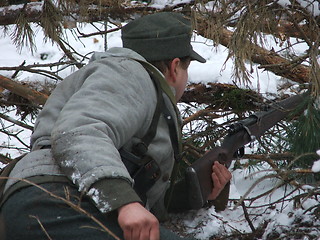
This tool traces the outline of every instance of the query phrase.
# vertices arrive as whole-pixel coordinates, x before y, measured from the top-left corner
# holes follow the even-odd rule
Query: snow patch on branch
[[[312,171],[316,173],[316,172],[320,172],[320,159],[314,162],[312,167]],[[317,153],[320,157],[320,150],[318,150]]]
[[[9,12],[13,11],[22,10],[24,8],[25,4],[19,4],[17,5],[13,5],[2,7],[0,7],[0,16],[5,16]],[[42,11],[44,2],[35,2],[33,3],[28,3],[26,7],[26,9],[34,11]]]
[[[318,1],[302,0],[298,0],[297,2],[304,8],[308,11],[314,16],[316,16],[320,15],[320,3]],[[285,8],[289,8],[287,7],[291,6],[291,2],[288,0],[278,0],[278,4]]]

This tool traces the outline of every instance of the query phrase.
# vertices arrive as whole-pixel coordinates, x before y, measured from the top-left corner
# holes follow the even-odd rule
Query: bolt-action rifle
[[[286,117],[304,98],[300,95],[296,95],[275,103],[269,106],[266,111],[256,112],[247,118],[229,126],[229,132],[223,141],[222,145],[219,147],[215,147],[206,153],[199,159],[186,169],[186,178],[190,208],[199,209],[207,202],[207,199],[211,192],[213,187],[213,184],[211,176],[212,172],[212,166],[215,160],[223,164],[228,168],[235,157],[239,149],[243,149],[245,145],[253,141],[261,136],[270,128]]]

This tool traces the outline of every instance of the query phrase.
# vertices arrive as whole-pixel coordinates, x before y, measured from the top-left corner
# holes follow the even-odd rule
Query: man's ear
[[[178,58],[174,58],[171,62],[169,66],[169,68],[167,74],[168,74],[167,76],[167,80],[169,84],[169,85],[174,86],[175,86],[177,80],[178,68],[181,63],[181,60]]]

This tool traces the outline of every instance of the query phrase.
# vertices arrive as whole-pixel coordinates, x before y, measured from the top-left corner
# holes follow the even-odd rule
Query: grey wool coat
[[[146,61],[143,57],[131,50],[124,48],[113,48],[106,52],[93,54],[89,64],[69,76],[60,83],[52,93],[38,117],[31,139],[32,151],[19,161],[9,176],[15,178],[28,178],[36,176],[65,176],[74,183],[80,192],[84,192],[92,199],[99,210],[104,213],[114,210],[127,203],[141,201],[132,188],[133,181],[121,160],[118,150],[122,147],[130,151],[133,144],[137,142],[147,131],[152,119],[155,110],[157,99],[154,85],[148,73],[138,61]],[[173,152],[167,124],[161,115],[156,135],[149,147],[148,154],[154,158],[160,166],[161,172],[160,178],[147,193],[147,208],[161,209],[163,197],[169,185],[169,180],[174,164]],[[163,93],[167,107],[176,116],[173,105],[167,96]],[[6,189],[17,183],[17,180],[9,179],[6,185]],[[42,146],[52,146],[46,149]]]

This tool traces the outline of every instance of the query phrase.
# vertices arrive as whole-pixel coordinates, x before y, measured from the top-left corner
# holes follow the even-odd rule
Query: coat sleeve
[[[130,193],[131,198],[127,197],[122,203],[140,201],[131,188],[132,180],[121,160],[118,150],[121,147],[133,137],[141,137],[147,129],[152,119],[156,103],[156,93],[152,82],[144,68],[137,62],[126,59],[115,63],[107,59],[102,59],[91,64],[85,70],[64,81],[77,81],[81,78],[85,77],[82,85],[70,98],[63,107],[52,131],[52,149],[53,157],[67,177],[78,187],[79,191],[85,192],[91,197],[102,212],[110,211],[117,207],[116,202],[123,197],[121,193]]]

